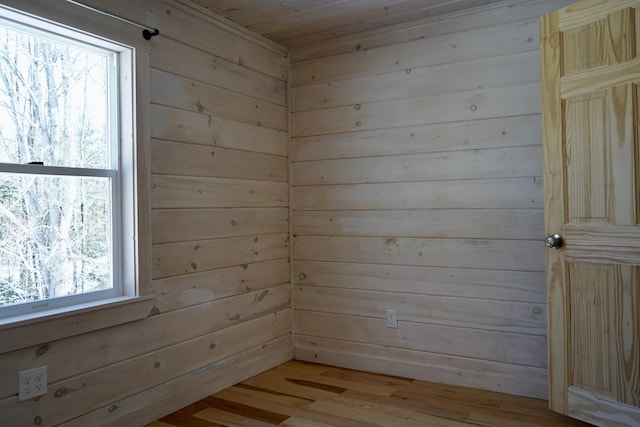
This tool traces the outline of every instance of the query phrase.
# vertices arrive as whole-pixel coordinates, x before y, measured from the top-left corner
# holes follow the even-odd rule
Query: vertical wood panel
[[[569,167],[567,178],[570,189],[568,215],[571,220],[579,221],[597,221],[606,222],[607,216],[605,197],[605,168],[607,164],[607,154],[604,147],[608,145],[608,135],[605,124],[607,115],[606,103],[606,93],[599,93],[568,100],[566,107],[566,117],[567,127],[566,132],[567,160]],[[596,118],[605,118],[602,121]],[[585,127],[585,123],[591,126]]]
[[[585,0],[544,17],[541,22],[543,48],[542,52],[545,174],[545,221],[548,232],[564,235],[567,243],[561,251],[549,251],[547,255],[547,286],[549,292],[550,395],[552,409],[598,425],[635,426],[640,418],[638,401],[639,383],[638,285],[639,251],[635,246],[640,230],[637,225],[637,95],[635,85],[638,80],[636,58],[637,0],[608,2]]]
[[[569,268],[571,315],[571,345],[575,353],[579,358],[579,363],[573,363],[571,374],[572,382],[575,386],[632,406],[640,407],[640,396],[634,386],[637,382],[640,348],[640,313],[633,303],[640,295],[640,270],[637,266],[621,265],[589,265],[571,264]]]
[[[605,65],[613,65],[633,59],[636,55],[635,38],[625,36],[635,32],[634,10],[630,8],[625,8],[594,22],[564,31],[562,41],[563,45],[568,48],[563,49],[564,71],[566,75]]]

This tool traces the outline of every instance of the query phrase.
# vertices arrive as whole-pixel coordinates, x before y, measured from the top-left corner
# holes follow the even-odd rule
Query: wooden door
[[[640,31],[640,0],[585,0],[541,18],[542,91],[545,197],[545,226],[547,234],[561,233],[564,243],[560,249],[547,249],[546,263],[549,319],[550,406],[552,410],[601,426],[640,426],[640,226],[640,154],[639,137]]]

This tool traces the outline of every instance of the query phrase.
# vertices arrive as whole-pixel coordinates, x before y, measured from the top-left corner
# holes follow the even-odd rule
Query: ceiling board
[[[300,46],[304,44],[388,26],[410,21],[458,11],[498,1],[499,0],[276,0],[192,0],[193,2],[205,7],[287,47]]]

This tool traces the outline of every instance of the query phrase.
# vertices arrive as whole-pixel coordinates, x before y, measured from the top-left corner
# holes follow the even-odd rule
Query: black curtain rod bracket
[[[142,35],[145,40],[150,40],[151,38],[160,34],[160,31],[156,28],[151,29],[147,26],[139,23],[113,14],[101,9],[86,4],[81,1],[75,0],[66,0],[66,1],[93,11],[119,20],[138,27],[143,29]]]
[[[145,28],[142,32],[143,38],[146,40],[150,40],[151,38],[160,34],[160,32],[157,28],[152,30],[146,29]]]

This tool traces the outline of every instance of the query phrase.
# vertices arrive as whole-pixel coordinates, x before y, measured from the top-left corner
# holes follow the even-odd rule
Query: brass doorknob
[[[561,236],[560,235],[556,233],[557,234],[549,235],[545,240],[545,244],[547,248],[554,249],[558,249],[563,245],[563,241]]]

